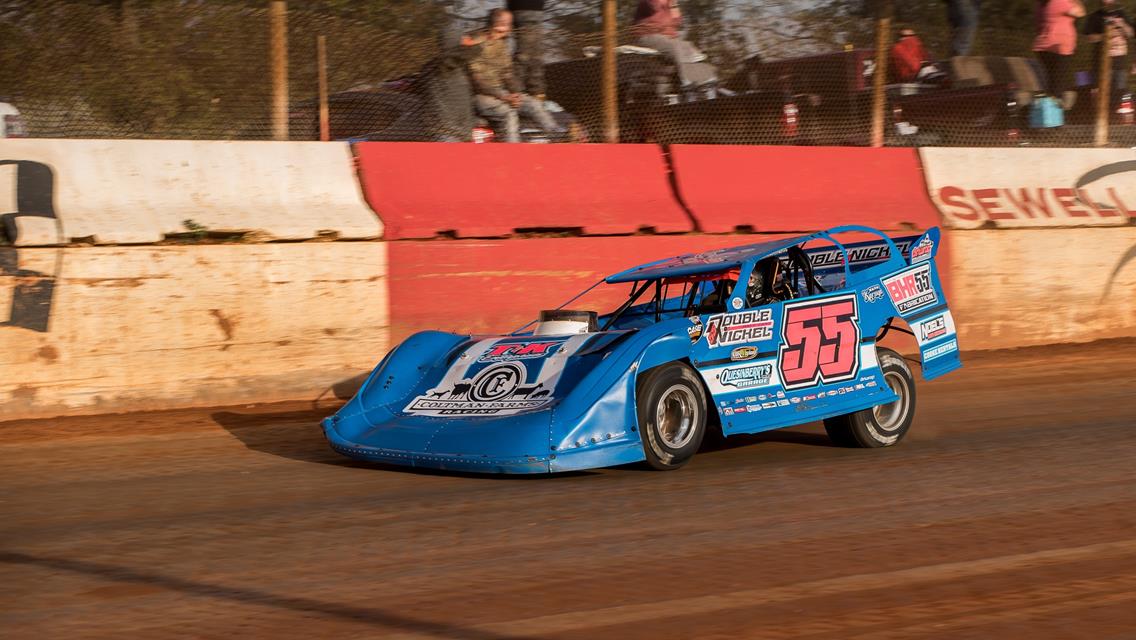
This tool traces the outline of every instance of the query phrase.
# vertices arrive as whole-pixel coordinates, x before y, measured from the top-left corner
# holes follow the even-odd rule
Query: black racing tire
[[[692,368],[682,362],[672,362],[652,369],[640,376],[637,387],[637,414],[642,443],[647,464],[657,470],[673,470],[685,465],[699,449],[706,433],[707,415],[707,402],[702,382]]]
[[[897,352],[881,347],[877,353],[884,381],[899,397],[896,402],[826,419],[824,425],[831,441],[838,446],[861,448],[874,448],[892,446],[899,443],[907,433],[914,418],[916,397],[914,377],[905,360]]]

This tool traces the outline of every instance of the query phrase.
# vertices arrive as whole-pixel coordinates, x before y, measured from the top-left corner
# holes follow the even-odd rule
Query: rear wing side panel
[[[894,315],[904,319],[912,329],[921,353],[924,379],[933,379],[960,367],[956,327],[948,305],[935,261],[941,242],[941,233],[937,226],[920,235],[899,236],[891,239],[902,256],[902,262],[893,263],[901,268],[874,278],[873,273],[891,260],[890,249],[883,239],[843,245],[844,251],[832,245],[806,250],[818,281],[828,290],[846,287],[845,258],[852,276],[852,285],[861,291],[865,301],[883,296],[889,298],[894,308]],[[871,279],[865,280],[856,277],[857,272]]]
[[[961,367],[956,327],[948,305],[935,260],[941,240],[939,228],[933,228],[914,239],[907,254],[907,267],[880,280],[883,291],[889,298],[898,315],[908,323],[921,351],[923,379],[930,380]]]

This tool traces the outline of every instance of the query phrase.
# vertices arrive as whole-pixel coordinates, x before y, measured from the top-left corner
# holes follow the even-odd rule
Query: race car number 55
[[[787,389],[795,389],[848,380],[858,375],[860,364],[859,344],[861,336],[855,295],[843,295],[819,300],[808,300],[784,305],[778,363],[783,385]]]

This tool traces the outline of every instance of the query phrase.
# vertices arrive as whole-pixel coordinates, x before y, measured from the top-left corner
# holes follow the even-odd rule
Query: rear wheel
[[[840,446],[870,448],[890,446],[897,444],[904,437],[911,425],[915,411],[915,384],[910,368],[899,354],[889,349],[880,348],[877,353],[884,381],[898,397],[895,402],[824,420],[825,429],[833,443]]]
[[[643,447],[647,463],[656,470],[668,470],[682,467],[698,450],[706,433],[706,397],[700,380],[695,372],[688,366],[682,363],[674,362],[652,369],[641,377],[637,389],[637,409]]]

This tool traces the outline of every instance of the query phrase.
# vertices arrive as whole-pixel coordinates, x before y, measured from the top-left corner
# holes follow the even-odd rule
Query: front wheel
[[[699,448],[705,435],[706,427],[706,397],[700,380],[695,372],[684,363],[674,362],[650,370],[641,377],[637,389],[637,410],[646,462],[653,468],[659,470],[675,469],[685,465]]]
[[[897,353],[889,349],[880,348],[877,353],[884,381],[899,398],[894,402],[870,408],[853,413],[826,419],[824,423],[826,431],[833,442],[839,446],[869,448],[891,446],[897,444],[907,432],[914,418],[916,397],[914,378],[905,360]]]

